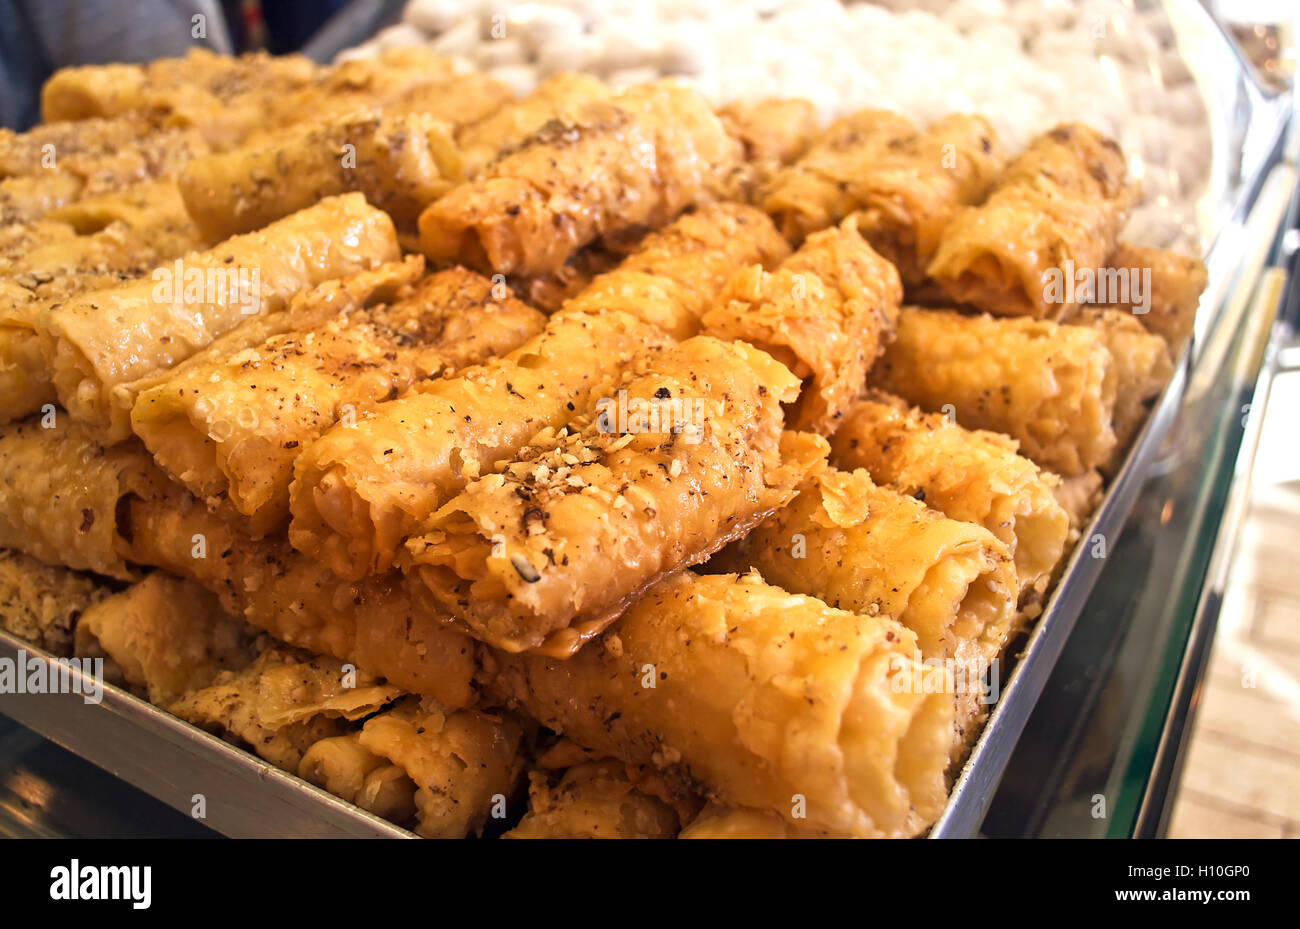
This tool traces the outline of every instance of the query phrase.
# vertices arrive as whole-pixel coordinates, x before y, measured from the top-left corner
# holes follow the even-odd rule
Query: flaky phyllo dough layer
[[[795,483],[822,462],[826,445],[811,434],[782,434],[782,404],[796,398],[799,384],[780,362],[744,343],[697,337],[645,359],[644,370],[629,377],[572,428],[542,432],[499,472],[479,478],[432,516],[424,535],[410,542],[407,573],[476,637],[510,651],[543,649],[567,655],[606,626],[638,593],[670,573],[701,561],[791,498]]]

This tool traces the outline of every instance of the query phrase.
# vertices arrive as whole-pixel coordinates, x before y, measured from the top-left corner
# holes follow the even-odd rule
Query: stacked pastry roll
[[[1040,465],[1063,475],[1078,475],[1106,463],[1118,445],[1113,424],[1117,386],[1113,360],[1102,334],[1094,329],[1026,318],[1000,319],[987,315],[964,315],[956,312],[903,307],[895,336],[871,374],[872,383],[930,411],[949,414],[966,427],[1003,433],[1019,441],[1022,453]]]
[[[459,179],[460,167],[452,127],[420,113],[389,115],[375,110],[353,113],[301,131],[272,145],[248,147],[199,159],[187,166],[178,181],[189,211],[207,240],[214,241],[259,229],[280,218],[312,205],[324,197],[359,190],[369,202],[387,212],[399,228],[413,232],[419,213]]]
[[[497,160],[473,180],[459,186],[430,206],[420,217],[421,248],[431,259],[463,262],[470,267],[507,274],[536,274],[558,271],[581,246],[635,226],[659,227],[693,204],[722,199],[733,171],[741,165],[742,149],[696,91],[665,80],[632,87],[608,100],[594,100],[546,124],[513,152]]]
[[[1061,480],[1018,454],[1016,443],[1001,433],[966,429],[942,414],[927,414],[892,396],[876,393],[855,404],[832,439],[832,461],[845,470],[865,469],[875,483],[916,499],[951,519],[982,526],[1001,541],[1013,558],[1020,596],[1042,596],[1064,551],[1070,520],[1054,494]]]
[[[73,417],[99,427],[114,441],[129,433],[129,411],[113,401],[114,388],[174,366],[250,316],[280,312],[298,290],[397,258],[399,253],[391,218],[368,205],[358,193],[324,200],[257,232],[234,238],[156,270],[150,278],[76,296],[48,312],[45,335],[52,343],[53,381],[61,403]]]
[[[909,676],[917,674],[915,634],[887,616],[862,616],[765,584],[758,576],[701,575],[685,572],[655,587],[603,635],[566,660],[541,655],[494,653],[483,661],[490,691],[537,720],[588,747],[629,764],[648,766],[688,787],[697,786],[736,805],[772,811],[792,823],[857,836],[912,836],[935,816],[945,797],[944,774],[952,724],[952,696],[910,686]]]
[[[1062,125],[1034,139],[1023,153],[1009,163],[984,203],[961,210],[943,229],[926,271],[952,300],[998,315],[1046,318],[1068,313],[1075,305],[1073,282],[1078,272],[1095,273],[1115,248],[1117,237],[1136,198],[1136,190],[1127,182],[1124,157],[1116,142],[1081,124]]]
[[[430,517],[423,535],[409,541],[407,572],[472,635],[506,651],[538,650],[567,656],[605,628],[629,603],[660,579],[705,559],[790,499],[800,479],[822,465],[826,444],[811,433],[782,433],[782,404],[797,398],[799,383],[777,360],[747,344],[699,336],[645,357],[587,414],[568,427],[542,431],[503,468],[472,483]]]
[[[432,274],[415,283],[407,282],[422,271],[422,261],[413,259],[359,275],[375,286],[353,312],[342,312],[326,298],[339,288],[329,288],[318,302],[311,291],[285,313],[292,328],[242,349],[221,338],[138,394],[131,412],[132,427],[163,467],[198,496],[226,500],[251,521],[254,533],[266,534],[287,524],[293,465],[303,447],[345,416],[355,417],[365,409],[405,393],[413,384],[511,351],[541,329],[543,317],[498,287],[473,272],[458,268]],[[399,290],[387,302],[366,306],[396,284]]]
[[[867,373],[893,333],[902,293],[896,270],[864,241],[851,218],[842,226],[812,234],[796,253],[770,274],[756,264],[733,276],[714,307],[701,319],[708,334],[750,342],[786,363],[792,372],[806,382],[788,417],[792,426],[829,436],[864,385]]]
[[[775,217],[784,234],[796,242],[853,214],[860,230],[874,248],[896,265],[903,281],[910,286],[921,282],[944,229],[962,207],[982,201],[1004,161],[1001,145],[989,124],[982,117],[957,115],[944,118],[921,132],[904,117],[887,111],[869,110],[841,118],[813,139],[805,156],[775,175],[759,197],[764,208]]]
[[[539,752],[529,773],[528,809],[517,825],[502,837],[516,839],[567,838],[675,838],[683,820],[694,817],[699,803],[692,795],[677,792],[662,778],[645,768],[628,765],[613,758],[601,758],[569,740],[564,739]]]
[[[1132,314],[1144,328],[1165,340],[1172,354],[1176,356],[1192,333],[1201,296],[1208,281],[1207,268],[1199,259],[1172,251],[1142,247],[1121,241],[1108,260],[1108,267],[1128,275],[1137,275],[1136,281],[1150,280],[1149,287],[1142,286],[1144,293],[1138,294],[1131,285],[1129,294],[1123,295],[1110,304],[1108,308]]]
[[[499,460],[511,456],[541,429],[561,427],[588,405],[598,387],[612,379],[638,354],[670,344],[673,332],[694,331],[702,302],[718,292],[736,263],[762,262],[785,256],[787,247],[762,213],[749,207],[721,205],[686,215],[642,243],[621,268],[596,278],[587,290],[550,319],[541,333],[495,363],[466,369],[456,377],[419,384],[404,397],[374,407],[349,428],[332,428],[306,449],[297,462],[291,494],[291,542],[297,548],[325,562],[339,575],[357,577],[391,568],[404,541],[417,534],[435,510]]]
[[[999,654],[1012,627],[1020,588],[1007,547],[979,524],[947,518],[916,499],[876,485],[866,471],[831,471],[811,478],[791,505],[779,511],[716,562],[720,569],[757,570],[770,584],[823,599],[831,606],[866,615],[891,617],[914,633],[920,660],[933,660],[934,683],[919,676],[912,686],[933,688],[958,701],[949,752],[956,763],[986,708],[983,676]]]
[[[489,819],[506,817],[522,768],[523,726],[508,716],[469,709],[449,709],[432,698],[417,698],[350,665],[270,643],[222,610],[219,599],[190,582],[157,574],[89,606],[77,625],[77,654],[105,658],[108,677],[146,696],[152,702],[353,803],[428,837],[457,838],[482,832]]]
[[[470,640],[444,623],[442,617],[416,606],[402,585],[389,576],[376,576],[357,581],[340,578],[279,540],[253,540],[242,527],[230,523],[173,485],[150,498],[134,494],[124,497],[121,509],[131,537],[123,543],[133,562],[153,566],[192,580],[220,597],[224,609],[286,643],[358,665],[405,689],[433,696],[447,706],[460,707],[472,702],[473,655]]]

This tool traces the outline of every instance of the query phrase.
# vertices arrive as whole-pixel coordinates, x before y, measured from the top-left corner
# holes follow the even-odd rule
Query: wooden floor
[[[1275,381],[1256,462],[1250,507],[1242,526],[1208,670],[1169,829],[1169,837],[1249,837],[1300,838],[1300,431],[1294,413],[1300,403],[1300,373],[1284,375]]]

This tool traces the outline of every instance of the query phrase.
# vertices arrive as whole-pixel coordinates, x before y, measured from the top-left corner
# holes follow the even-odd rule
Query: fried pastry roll
[[[950,518],[980,525],[997,537],[1013,557],[1021,596],[1035,589],[1042,593],[1065,549],[1070,519],[1055,497],[1060,479],[1017,454],[1017,443],[1000,434],[964,428],[941,414],[926,414],[889,395],[875,394],[854,405],[831,440],[833,464],[846,470],[865,468],[875,483],[919,500]]]
[[[281,135],[277,127],[289,126],[291,135],[302,124],[340,118],[363,108],[381,109],[387,115],[423,114],[457,129],[478,122],[514,99],[506,85],[456,59],[440,56],[425,47],[410,46],[388,49],[377,58],[352,60],[322,70],[303,88],[266,101],[268,116],[263,126],[244,138],[246,143],[262,145]]]
[[[120,153],[138,145],[142,138],[158,130],[146,117],[136,114],[109,118],[48,122],[20,132],[0,127],[0,178],[43,174],[62,165],[66,167],[81,166]]]
[[[861,238],[850,219],[842,226],[812,234],[798,251],[770,274],[755,264],[736,273],[725,288],[715,305],[701,320],[708,335],[743,340],[772,354],[804,382],[804,389],[786,416],[791,427],[827,435],[834,432],[847,408],[864,390],[866,374],[893,333],[903,293],[896,270]]]
[[[52,408],[57,398],[51,379],[48,361],[43,351],[41,339],[34,326],[41,310],[36,307],[29,307],[31,325],[16,325],[0,324],[0,424],[24,418],[48,405]],[[14,321],[14,315],[6,314],[5,324]]]
[[[433,514],[422,535],[408,542],[409,563],[403,567],[469,634],[502,650],[568,655],[601,631],[647,588],[668,575],[704,560],[790,500],[800,479],[825,464],[826,443],[811,433],[782,433],[782,404],[797,397],[799,382],[778,362],[751,345],[700,336],[655,355],[569,428],[543,430],[499,472],[482,477]]]
[[[37,176],[21,176],[0,179],[0,226],[37,220],[53,209],[72,202],[78,197],[84,185],[83,179],[67,172],[56,172],[47,177]]]
[[[76,140],[75,123],[37,137],[49,140],[39,145],[35,171],[30,163],[17,165],[22,170],[11,175],[0,169],[0,219],[5,224],[51,216],[58,209],[139,188],[148,188],[149,182],[172,176],[188,161],[207,152],[209,147],[194,131],[175,129],[155,130],[141,123],[127,122],[139,129],[141,134],[113,150],[101,150],[97,142],[82,144]],[[31,162],[25,154],[15,153],[19,162]]]
[[[198,129],[214,147],[229,147],[266,122],[275,102],[311,86],[320,79],[320,69],[308,59],[298,55],[270,56],[255,53],[232,58],[194,47],[184,57],[159,59],[144,65],[126,64],[92,65],[60,69],[42,87],[41,106],[45,123],[139,113],[162,125]],[[292,113],[297,120],[310,116],[310,110]]]
[[[265,650],[245,669],[220,672],[207,687],[187,693],[165,707],[174,715],[250,749],[265,760],[286,771],[296,773],[308,748],[320,739],[341,734],[346,723],[367,717],[401,696],[401,691],[357,669],[346,669],[339,661],[276,646]]]
[[[702,318],[736,268],[753,263],[766,269],[789,256],[789,247],[764,213],[755,208],[735,203],[708,204],[684,215],[663,228],[647,235],[633,252],[616,267],[594,278],[586,288],[564,305],[563,312],[577,313],[618,308],[682,340],[699,333]]]
[[[87,609],[112,593],[88,575],[58,566],[47,565],[31,556],[16,551],[0,550],[0,627],[58,657],[71,657],[73,653],[74,630],[78,620]]]
[[[318,564],[274,540],[257,541],[174,486],[150,497],[131,496],[126,502],[125,513],[130,532],[130,553],[135,562],[156,566],[195,581],[219,596],[225,609],[288,644],[353,663],[410,692],[432,695],[449,707],[465,706],[471,701],[474,666],[471,640],[445,625],[442,618],[416,608],[396,576],[377,576],[358,583],[341,580]]]
[[[171,369],[172,375],[139,394],[132,411],[132,427],[161,465],[199,497],[229,500],[250,522],[255,535],[265,534],[287,523],[293,465],[302,448],[340,419],[404,393],[413,383],[511,351],[543,328],[544,317],[475,273],[456,267],[430,276],[392,302],[333,317],[322,323],[273,336],[252,348]]]
[[[298,768],[298,776],[359,807],[400,825],[413,821],[417,814],[415,802],[416,786],[404,770],[360,745],[361,732],[357,731],[343,735],[324,738],[311,745],[304,754]]]
[[[263,230],[238,237],[155,270],[149,278],[77,296],[49,312],[48,327],[53,343],[53,378],[60,400],[74,418],[100,426],[114,440],[129,433],[129,410],[113,404],[112,388],[173,366],[249,316],[280,312],[294,293],[328,279],[337,278],[399,257],[392,220],[368,205],[359,193],[328,199],[277,222]]]
[[[945,227],[927,271],[952,299],[1000,316],[1056,317],[1073,309],[1073,280],[1078,269],[1097,270],[1114,250],[1117,237],[1136,198],[1136,189],[1127,183],[1124,156],[1114,141],[1081,124],[1060,125],[1033,140],[1023,153],[1009,163],[984,204],[960,211]]]
[[[471,834],[480,835],[495,806],[501,811],[512,794],[524,767],[520,750],[524,731],[518,722],[508,717],[470,709],[449,711],[432,700],[409,699],[365,722],[358,741],[363,748],[403,769],[416,787],[417,833],[426,838],[462,838]]]
[[[981,201],[1004,162],[1002,147],[988,122],[979,116],[951,115],[920,133],[906,118],[886,111],[867,110],[839,119],[814,139],[808,152],[793,165],[777,173],[760,198],[764,208],[775,217],[784,234],[794,242],[856,214],[859,230],[874,248],[896,265],[905,284],[912,285],[922,281],[927,263],[937,247],[941,230],[963,206]]]
[[[966,316],[954,312],[904,307],[900,314],[897,334],[869,375],[871,383],[911,401],[927,411],[950,414],[965,427],[1004,433],[1019,442],[1020,452],[1040,466],[1066,476],[1077,475],[1108,461],[1117,444],[1113,424],[1117,385],[1113,360],[1102,333],[1082,326],[1063,326],[1044,320]]]
[[[175,179],[170,177],[133,185],[116,192],[82,199],[49,212],[46,219],[67,223],[92,242],[95,234],[113,224],[120,223],[133,233],[139,249],[147,249],[155,262],[180,256],[201,245],[199,234],[186,211]]]
[[[952,661],[953,688],[957,701],[953,744],[955,754],[984,710],[983,675],[1004,646],[1014,617],[1019,592],[1014,567],[1005,546],[981,526],[945,517],[915,499],[875,485],[866,471],[833,471],[813,478],[791,505],[779,511],[718,561],[722,570],[757,569],[769,582],[786,589],[819,597],[834,607],[870,615],[882,614],[896,618],[916,635],[921,655],[925,660]]]
[[[57,400],[50,364],[40,338],[50,309],[79,292],[111,287],[141,277],[162,259],[174,257],[197,241],[170,180],[149,184],[125,194],[84,201],[53,212],[61,219],[26,225],[29,235],[14,235],[0,260],[0,271],[10,276],[0,282],[0,422],[20,419]],[[150,196],[150,190],[160,194],[156,200]]]
[[[537,770],[529,772],[529,809],[517,826],[502,837],[513,839],[558,838],[673,838],[680,829],[680,820],[672,806],[652,794],[641,792],[628,776],[623,763],[611,758],[577,764],[560,771],[549,772]]]
[[[1072,319],[1072,323],[1092,328],[1102,334],[1104,342],[1112,357],[1116,388],[1113,428],[1116,435],[1116,447],[1107,468],[1116,468],[1145,420],[1152,403],[1173,375],[1173,365],[1168,345],[1162,337],[1147,330],[1135,316],[1121,310],[1089,308]]]
[[[178,178],[185,205],[205,238],[210,242],[256,230],[329,196],[357,190],[365,195],[367,202],[389,214],[399,230],[413,233],[420,212],[459,180],[460,165],[451,126],[420,114],[390,115],[369,109],[311,126],[270,146],[242,148],[191,161]]]
[[[529,275],[558,271],[578,249],[600,238],[639,226],[660,227],[694,204],[720,198],[732,173],[741,163],[741,150],[698,92],[667,80],[632,87],[612,99],[591,101],[547,124],[512,153],[495,161],[475,179],[460,185],[429,207],[420,218],[421,249],[432,259],[461,262],[482,271]]]
[[[807,100],[796,98],[770,98],[762,100],[734,102],[720,109],[718,115],[729,133],[742,143],[750,177],[746,180],[754,191],[759,191],[783,167],[789,165],[805,153],[819,129],[819,117],[815,106]]]
[[[422,256],[407,255],[401,261],[387,262],[301,290],[288,301],[284,311],[247,318],[174,366],[114,389],[114,399],[123,406],[133,407],[139,394],[193,367],[209,364],[259,346],[277,336],[322,325],[333,319],[396,300],[424,276],[425,264]]]
[[[535,655],[485,654],[484,665],[490,689],[537,720],[581,744],[631,764],[648,766],[699,788],[725,803],[772,811],[798,825],[860,836],[911,836],[922,830],[938,813],[945,799],[944,773],[951,739],[952,695],[907,686],[915,672],[916,635],[886,616],[859,616],[763,583],[758,576],[699,576],[686,571],[656,586],[603,636],[567,660]]]
[[[133,578],[119,524],[119,504],[128,494],[151,495],[165,479],[141,447],[134,442],[105,449],[84,426],[71,422],[61,413],[0,428],[0,546],[24,552],[46,562],[124,579]]]
[[[1099,471],[1095,469],[1083,474],[1062,479],[1055,491],[1055,498],[1068,515],[1072,540],[1077,537],[1078,532],[1091,516],[1102,497],[1103,480]]]
[[[243,669],[254,660],[253,632],[246,623],[225,613],[216,597],[195,583],[155,572],[123,591],[88,608],[77,623],[75,635],[77,656],[102,656],[113,669],[113,677],[158,705],[167,705],[190,692],[210,685],[222,671]]]
[[[1165,339],[1172,356],[1177,356],[1192,333],[1201,295],[1208,281],[1208,272],[1202,260],[1173,251],[1148,248],[1121,241],[1106,263],[1108,267],[1150,275],[1150,286],[1143,299],[1130,291],[1129,300],[1112,303],[1109,308],[1133,313],[1145,329]]]
[[[543,80],[534,91],[519,101],[506,104],[481,120],[464,128],[458,136],[464,178],[473,178],[498,157],[514,149],[552,120],[558,119],[585,103],[608,98],[613,93],[599,78],[585,74],[562,72]]]
[[[595,388],[613,376],[640,351],[665,343],[666,339],[657,329],[620,312],[559,315],[551,318],[543,332],[504,358],[462,371],[459,376],[419,383],[403,397],[364,412],[352,426],[336,425],[309,446],[297,460],[291,494],[290,539],[294,547],[327,564],[339,576],[358,578],[393,567],[398,549],[440,505],[500,459],[511,456],[540,428],[560,426],[584,406]]]

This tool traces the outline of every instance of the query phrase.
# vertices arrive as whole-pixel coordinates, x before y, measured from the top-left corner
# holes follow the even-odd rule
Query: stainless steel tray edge
[[[203,795],[206,815],[202,823],[230,837],[412,837],[412,833],[352,805],[160,709],[114,685],[104,683],[102,702],[87,704],[80,694],[0,694],[0,712],[187,815],[192,815],[195,794]],[[28,659],[55,660],[48,653],[6,632],[0,630],[0,658],[16,660],[21,650]]]
[[[1039,618],[1019,658],[1015,661],[991,715],[950,791],[949,801],[928,836],[931,838],[968,838],[976,835],[1012,752],[1057,660],[1087,600],[1105,559],[1091,557],[1093,540],[1101,536],[1107,545],[1117,539],[1187,391],[1194,392],[1194,375],[1221,360],[1222,352],[1198,350],[1200,346],[1190,345],[1183,352],[1170,382],[1154,407],[1089,524],[1083,529],[1043,613]],[[1221,304],[1211,308],[1214,310],[1209,330],[1215,337],[1235,325],[1249,303],[1268,254],[1269,247],[1297,183],[1295,169],[1288,165],[1274,166],[1250,209],[1244,231],[1245,249],[1236,248],[1241,243],[1222,240],[1216,241],[1210,258],[1212,280],[1217,270],[1220,282],[1227,284],[1222,268],[1214,268],[1214,252],[1223,249],[1225,259],[1235,264],[1242,257],[1228,293]],[[1221,340],[1210,337],[1206,348],[1216,347]],[[1220,293],[1207,294],[1216,304],[1220,304]]]

